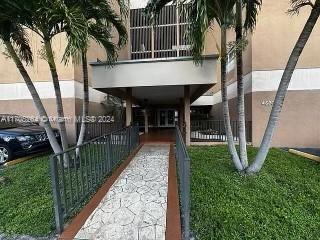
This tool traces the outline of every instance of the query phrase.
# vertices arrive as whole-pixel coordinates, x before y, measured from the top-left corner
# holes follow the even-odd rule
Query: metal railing
[[[86,203],[104,181],[119,165],[122,161],[126,159],[129,155],[139,144],[139,133],[137,127],[127,127],[91,140],[77,147],[73,147],[62,153],[50,156],[50,168],[51,172],[53,193],[55,216],[56,228],[58,233],[63,232],[64,224],[78,212]]]
[[[190,240],[190,160],[184,140],[180,130],[176,125],[176,147],[175,152],[177,161],[178,169],[179,186],[180,200],[181,209],[182,229],[182,234],[183,240]]]
[[[191,123],[191,140],[194,142],[222,142],[227,141],[227,140],[224,123],[222,120],[192,120]],[[231,126],[233,134],[234,140],[237,141],[239,140],[239,130],[238,132],[239,122],[237,121],[231,121]],[[246,125],[246,134],[247,142],[252,142],[252,122],[247,120]]]
[[[85,141],[87,141],[98,137],[112,132],[122,128],[124,127],[123,121],[119,120],[121,121],[111,122],[88,122],[86,123],[85,134]],[[76,129],[77,139],[78,139],[80,132],[81,126],[81,122],[77,122],[79,123],[76,123]]]

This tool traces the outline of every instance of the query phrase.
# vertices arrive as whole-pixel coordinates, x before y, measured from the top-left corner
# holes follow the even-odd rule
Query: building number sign
[[[271,107],[272,106],[274,101],[270,100],[263,100],[261,103],[261,105],[268,107]]]

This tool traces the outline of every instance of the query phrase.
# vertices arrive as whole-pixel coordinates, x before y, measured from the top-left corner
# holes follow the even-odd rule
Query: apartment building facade
[[[244,54],[244,78],[246,97],[246,112],[247,120],[252,122],[252,142],[254,146],[259,146],[261,142],[277,89],[288,59],[295,44],[310,13],[308,8],[303,8],[299,15],[290,16],[286,13],[290,6],[290,1],[281,1],[271,0],[263,2],[263,6],[258,18],[257,26],[253,33],[249,38],[249,42]],[[320,125],[317,123],[320,116],[320,105],[318,100],[320,96],[320,47],[318,43],[320,39],[320,24],[317,24],[301,56],[290,84],[288,93],[286,97],[278,126],[273,139],[272,145],[278,147],[302,147],[311,148],[320,146]],[[236,64],[235,59],[231,57],[229,63],[228,70],[229,74],[228,93],[231,117],[235,121],[237,112],[236,105],[237,97],[236,84]],[[221,119],[221,94],[219,85],[213,88],[213,103],[212,114],[215,119]],[[235,36],[230,36],[231,41]]]
[[[217,69],[218,59],[217,50],[213,44],[212,33],[208,33],[202,66],[195,66],[191,56],[190,45],[185,34],[189,24],[188,13],[188,8],[184,6],[166,5],[156,17],[154,25],[143,13],[147,1],[131,1],[130,12],[130,18],[127,25],[130,36],[127,49],[122,50],[123,57],[127,52],[127,57],[117,62],[115,66],[111,69],[106,68],[106,62],[92,62],[92,87],[99,91],[125,99],[126,105],[126,125],[138,122],[145,127],[144,131],[148,133],[148,128],[172,128],[179,124],[181,128],[185,129],[187,144],[190,144],[190,111],[192,105],[199,106],[212,105],[212,96],[202,96],[217,83]]]
[[[124,100],[126,107],[126,124],[141,122],[147,133],[149,128],[172,128],[177,124],[186,131],[188,145],[190,142],[190,112],[192,108],[210,113],[209,119],[222,120],[221,96],[219,80],[220,72],[218,54],[215,39],[219,39],[219,30],[216,26],[208,32],[205,45],[203,66],[194,66],[192,59],[189,44],[185,35],[188,24],[187,10],[182,11],[174,5],[167,5],[158,16],[154,26],[143,14],[143,9],[148,1],[132,0],[130,8],[130,16],[126,22],[129,35],[128,45],[119,52],[119,59],[113,68],[106,68],[104,51],[93,42],[88,53],[90,90],[90,115],[106,115],[106,110],[102,103],[108,95],[114,95]],[[248,45],[244,53],[244,74],[246,94],[246,112],[247,120],[252,122],[252,144],[257,147],[260,143],[272,105],[276,90],[290,53],[308,15],[308,9],[303,9],[299,16],[291,16],[286,13],[290,2],[271,0],[263,3],[256,29],[248,39]],[[273,140],[273,146],[282,147],[320,147],[320,127],[317,121],[320,116],[320,104],[317,100],[320,93],[319,74],[320,70],[320,27],[317,25],[302,55],[290,85],[278,127]],[[0,112],[31,116],[37,115],[33,105],[31,97],[22,79],[11,60],[0,55]],[[65,113],[67,117],[81,116],[82,108],[82,80],[81,67],[71,64],[67,66],[57,61]],[[56,116],[54,92],[49,69],[46,62],[37,54],[41,49],[40,39],[33,35],[32,45],[35,56],[35,64],[27,67],[50,116]],[[236,101],[237,101],[235,60],[230,53],[228,68],[228,94],[232,121],[237,119]],[[56,59],[60,59],[65,45],[65,36],[58,36],[53,42]],[[76,137],[76,127],[74,122],[69,122],[68,127],[69,138],[74,142]],[[230,31],[228,40],[234,41],[234,33]]]

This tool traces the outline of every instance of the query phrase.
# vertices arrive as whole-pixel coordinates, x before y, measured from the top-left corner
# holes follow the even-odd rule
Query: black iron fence
[[[53,191],[56,228],[58,233],[62,232],[66,221],[73,217],[85,204],[112,171],[117,168],[122,161],[127,158],[130,153],[139,145],[139,133],[137,127],[127,127],[91,140],[77,147],[71,148],[63,153],[54,155],[50,157],[52,183]]]
[[[224,122],[219,120],[192,120],[191,123],[191,141],[196,142],[222,142],[227,141],[226,133],[225,131]],[[239,132],[238,128],[239,126],[239,122],[237,121],[231,121],[231,126],[233,134],[234,140],[237,141],[239,140]],[[252,142],[252,122],[247,120],[246,125],[246,134],[247,142]]]
[[[183,240],[190,240],[190,160],[184,140],[180,130],[177,126],[176,128],[176,152],[176,156],[178,168],[179,188],[180,196],[181,214],[182,222],[182,228]]]
[[[99,121],[93,122],[87,122],[85,128],[85,141],[87,141],[98,137],[112,132],[122,128],[124,127],[124,124],[122,120],[118,121],[110,122],[97,122]],[[77,138],[78,139],[80,133],[81,127],[81,122],[77,122],[76,124],[76,128]]]

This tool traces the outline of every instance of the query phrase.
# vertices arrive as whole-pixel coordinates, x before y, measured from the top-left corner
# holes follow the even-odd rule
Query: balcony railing
[[[188,19],[189,13],[188,3],[178,6],[174,4],[172,5],[168,5],[163,8],[155,18],[155,25],[150,20],[144,13],[144,9],[130,9],[130,30],[131,52],[131,59],[165,58],[176,57],[191,56],[190,45],[186,35],[186,33],[190,24]]]
[[[91,140],[77,147],[71,148],[64,152],[50,156],[50,165],[52,181],[56,227],[58,234],[63,231],[65,223],[77,213],[81,209],[109,175],[117,168],[122,161],[126,159],[139,144],[139,133],[137,127],[127,127]]]
[[[190,240],[190,160],[184,140],[180,130],[177,126],[176,128],[176,156],[178,168],[179,187],[180,199],[181,208],[182,228],[182,234],[183,240]]]

